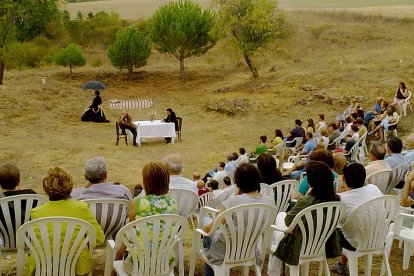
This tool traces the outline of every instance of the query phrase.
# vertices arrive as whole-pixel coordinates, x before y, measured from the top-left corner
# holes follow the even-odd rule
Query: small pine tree
[[[77,46],[73,44],[69,44],[66,48],[63,49],[57,54],[56,59],[56,63],[59,65],[70,68],[70,73],[71,79],[73,74],[72,69],[76,67],[84,66],[86,64],[86,60],[83,53],[78,46]]]
[[[189,0],[179,0],[181,1],[168,3],[157,10],[150,21],[149,33],[151,38],[155,45],[157,50],[163,53],[167,53],[175,57],[180,63],[180,67],[181,79],[186,80],[184,63],[184,59],[193,56],[199,56],[207,52],[210,48],[214,46],[216,42],[216,38],[210,34],[215,22],[215,14],[209,10],[202,10],[200,6]]]
[[[136,68],[146,65],[147,60],[151,53],[151,47],[149,42],[142,32],[141,32],[135,27],[129,27],[125,29],[120,31],[116,35],[115,43],[108,48],[108,56],[113,66],[122,69],[128,69],[128,81],[131,79],[134,66]]]

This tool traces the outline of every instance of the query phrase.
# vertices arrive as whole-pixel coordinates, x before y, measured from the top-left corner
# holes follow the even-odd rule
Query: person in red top
[[[210,192],[210,190],[204,186],[204,184],[203,180],[198,180],[197,183],[198,192],[198,196],[200,196],[205,193]]]

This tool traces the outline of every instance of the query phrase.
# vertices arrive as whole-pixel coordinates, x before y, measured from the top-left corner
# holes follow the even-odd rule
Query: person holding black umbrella
[[[93,100],[92,104],[85,110],[83,115],[81,118],[82,121],[103,122],[110,122],[110,121],[106,119],[105,115],[101,106],[102,102],[102,100],[100,96],[100,91],[96,89],[95,93],[95,97]]]

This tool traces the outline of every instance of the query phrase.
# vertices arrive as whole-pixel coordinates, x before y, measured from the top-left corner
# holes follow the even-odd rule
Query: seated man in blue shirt
[[[293,154],[297,154],[299,151],[301,155],[307,155],[316,147],[317,143],[316,139],[313,138],[313,134],[311,132],[307,132],[305,138],[306,139],[306,143],[302,146],[298,148],[298,150],[293,152]]]
[[[393,168],[401,164],[405,163],[405,162],[404,158],[401,153],[403,148],[403,144],[401,139],[397,137],[392,137],[388,140],[387,145],[387,153],[384,160]]]

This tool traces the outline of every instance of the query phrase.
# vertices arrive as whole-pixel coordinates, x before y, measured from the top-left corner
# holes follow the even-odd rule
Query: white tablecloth
[[[170,137],[172,138],[171,143],[174,143],[174,138],[176,137],[175,124],[173,123],[169,123],[161,122],[161,120],[156,120],[152,121],[136,121],[132,123],[135,125],[137,132],[137,136],[136,141],[140,147],[141,145],[141,139],[146,138],[151,138]]]

